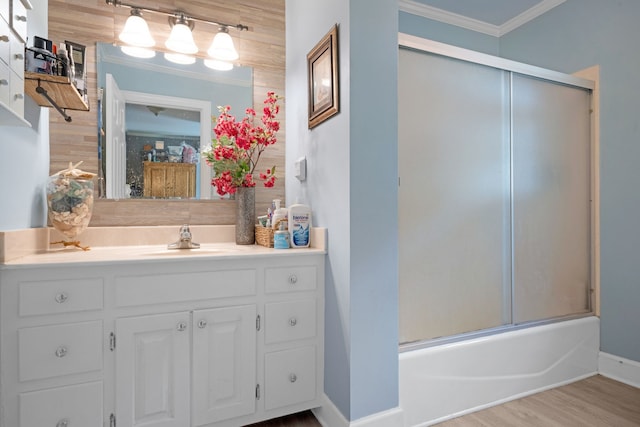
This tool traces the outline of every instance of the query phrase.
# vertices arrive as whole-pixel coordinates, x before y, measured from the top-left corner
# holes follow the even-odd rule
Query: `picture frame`
[[[308,128],[311,129],[315,127],[339,112],[338,33],[338,26],[336,23],[331,29],[314,47],[307,55],[308,83]]]

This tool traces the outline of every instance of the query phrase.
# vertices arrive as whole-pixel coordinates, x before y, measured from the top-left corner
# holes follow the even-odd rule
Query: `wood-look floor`
[[[438,427],[603,427],[640,427],[640,389],[597,375],[587,379],[516,400],[441,423],[437,424]]]
[[[533,395],[437,424],[438,427],[640,427],[640,389],[597,375],[584,380]],[[251,427],[320,427],[320,424],[309,411],[252,425]]]

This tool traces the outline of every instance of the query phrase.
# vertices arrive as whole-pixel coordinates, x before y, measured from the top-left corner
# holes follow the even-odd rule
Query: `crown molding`
[[[541,15],[561,4],[567,0],[544,0],[535,6],[499,26],[440,9],[410,0],[399,0],[399,10],[411,14],[434,20],[459,27],[496,37],[500,37]]]

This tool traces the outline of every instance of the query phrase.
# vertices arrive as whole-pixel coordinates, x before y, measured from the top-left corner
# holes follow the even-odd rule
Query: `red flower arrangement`
[[[216,187],[217,193],[222,196],[235,193],[238,187],[252,187],[256,185],[253,175],[262,154],[267,147],[276,143],[276,134],[279,130],[280,124],[276,118],[280,108],[278,104],[279,97],[273,92],[268,92],[264,104],[262,119],[260,124],[255,123],[256,113],[254,109],[247,108],[243,119],[239,122],[230,114],[231,106],[218,107],[220,114],[217,118],[214,129],[215,137],[211,148],[203,151],[203,156],[207,164],[213,168],[214,177],[210,183]],[[259,174],[259,179],[263,181],[265,187],[273,187],[276,179],[275,172],[275,166]]]

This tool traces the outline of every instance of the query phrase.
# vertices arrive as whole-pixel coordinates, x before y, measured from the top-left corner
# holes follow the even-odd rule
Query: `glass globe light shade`
[[[140,14],[140,11],[136,9],[132,9],[131,14],[128,18],[122,31],[119,35],[120,40],[130,45],[140,47],[151,47],[155,45],[155,41],[151,35],[147,24]]]
[[[219,32],[215,36],[211,45],[207,53],[212,58],[224,61],[232,61],[239,58],[238,52],[235,49],[233,41],[226,28],[221,28]]]
[[[194,54],[198,52],[198,48],[194,41],[191,30],[183,20],[178,20],[173,26],[169,37],[165,43],[166,47],[172,51],[184,54]]]

